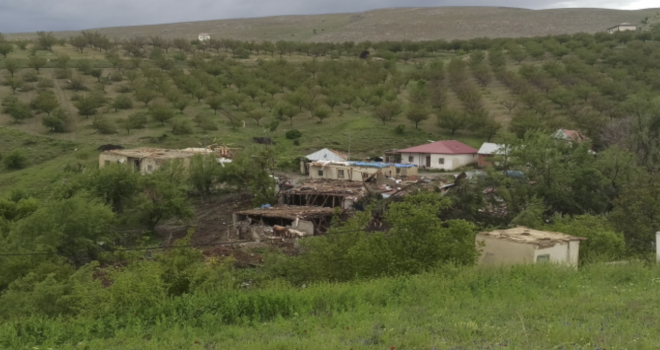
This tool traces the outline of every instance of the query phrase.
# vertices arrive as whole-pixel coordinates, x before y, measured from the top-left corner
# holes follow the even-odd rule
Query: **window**
[[[400,168],[396,168],[396,173],[399,174],[401,173],[401,169]]]
[[[152,165],[148,165],[148,170],[150,173],[153,169]]]
[[[318,170],[318,176],[322,177],[324,175],[323,170]]]
[[[340,178],[344,178],[344,170],[337,170],[337,177]]]
[[[544,255],[541,255],[537,256],[537,260],[536,258],[537,263],[541,263],[550,262],[550,255],[548,254]]]
[[[443,158],[439,158],[438,160],[441,165],[445,164],[445,159]]]
[[[413,156],[409,156],[408,159],[408,160],[410,163],[414,162],[414,157]]]

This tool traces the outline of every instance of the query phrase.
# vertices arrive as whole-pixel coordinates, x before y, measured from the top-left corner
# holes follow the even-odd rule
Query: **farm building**
[[[404,164],[414,164],[421,168],[452,170],[471,164],[477,163],[478,159],[477,154],[478,150],[455,140],[449,140],[447,141],[440,141],[396,151],[401,155],[401,162]]]
[[[127,164],[133,167],[137,171],[143,174],[149,174],[158,169],[165,162],[173,160],[182,160],[186,167],[189,163],[191,158],[198,153],[189,151],[164,149],[146,148],[139,148],[135,149],[119,149],[102,152],[99,157],[99,168],[103,168],[106,164],[114,163]]]
[[[211,38],[210,34],[208,33],[199,33],[198,36],[198,40],[201,42],[206,42],[210,40]]]
[[[638,27],[634,24],[628,23],[621,23],[607,29],[608,33],[612,34],[616,32],[627,31],[636,31]]]
[[[535,230],[521,226],[512,229],[478,233],[476,237],[476,242],[481,252],[479,263],[483,265],[498,265],[531,264],[547,262],[577,267],[578,263],[580,241],[586,240],[586,238],[572,236],[561,233]]]
[[[334,212],[333,208],[310,206],[298,206],[280,205],[266,208],[241,211],[233,213],[233,223],[237,230],[238,237],[245,236],[245,230],[249,231],[253,235],[264,232],[270,228],[277,226],[302,232],[309,236],[325,233],[331,222]]]
[[[363,184],[358,182],[317,180],[308,182],[298,187],[293,188],[280,192],[281,203],[286,205],[309,206],[317,206],[333,208],[338,207],[345,210],[353,208],[358,201],[364,197],[366,191]]]
[[[495,155],[500,154],[506,154],[505,151],[506,146],[504,145],[486,142],[482,145],[478,151],[478,166],[483,167],[492,165],[492,159]]]
[[[325,148],[323,149],[308,155],[301,159],[301,173],[309,176],[309,164],[312,162],[326,161],[341,162],[345,162],[349,161],[349,157],[339,152]]]

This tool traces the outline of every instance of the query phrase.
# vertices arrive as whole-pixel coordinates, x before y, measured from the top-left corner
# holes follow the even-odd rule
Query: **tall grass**
[[[356,349],[474,349],[502,348],[521,349],[658,349],[660,345],[657,329],[660,318],[660,269],[639,264],[613,265],[592,264],[577,271],[551,266],[520,266],[504,268],[471,268],[445,267],[422,275],[337,284],[321,283],[300,288],[274,283],[271,287],[253,290],[227,290],[162,300],[158,305],[140,310],[116,310],[99,318],[84,316],[72,318],[47,319],[36,316],[2,321],[0,325],[0,347],[10,349],[52,348],[62,349]]]

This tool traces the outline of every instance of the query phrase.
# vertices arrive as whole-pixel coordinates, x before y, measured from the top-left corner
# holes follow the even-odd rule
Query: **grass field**
[[[114,38],[124,38],[136,35],[196,38],[199,32],[209,32],[213,38],[228,38],[240,40],[273,41],[281,40],[321,42],[406,40],[467,39],[479,37],[510,37],[554,35],[583,32],[592,33],[605,30],[615,24],[623,22],[639,23],[646,17],[657,16],[658,9],[632,11],[599,9],[568,9],[530,10],[515,8],[489,7],[432,7],[428,8],[397,8],[373,10],[361,13],[355,13],[235,19],[125,27],[101,28],[100,32]],[[33,33],[11,34],[9,38],[33,38]],[[67,37],[77,34],[73,32],[61,32],[55,34],[61,37]]]
[[[20,349],[156,349],[160,350],[181,349],[287,349],[393,349],[397,350],[428,349],[550,349],[651,350],[660,347],[657,331],[660,309],[657,302],[660,283],[660,269],[639,264],[623,265],[596,265],[587,266],[577,271],[549,266],[535,266],[494,269],[442,267],[435,272],[404,278],[389,278],[342,284],[320,284],[297,288],[273,281],[269,287],[253,290],[215,291],[208,295],[197,295],[163,300],[151,308],[143,308],[122,314],[109,313],[97,318],[93,316],[54,320],[31,318],[0,324],[0,343],[3,348]]]

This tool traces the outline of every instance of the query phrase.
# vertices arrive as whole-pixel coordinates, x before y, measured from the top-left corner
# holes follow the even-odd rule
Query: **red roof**
[[[396,151],[399,153],[416,153],[439,154],[477,154],[478,150],[455,140],[448,140],[446,141],[439,141],[427,144],[400,150]]]

